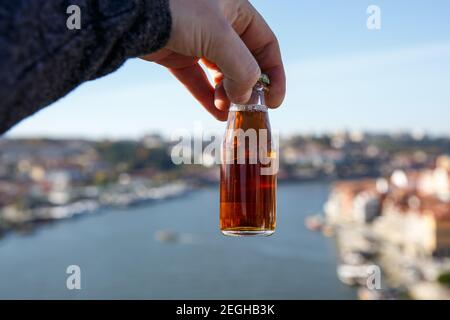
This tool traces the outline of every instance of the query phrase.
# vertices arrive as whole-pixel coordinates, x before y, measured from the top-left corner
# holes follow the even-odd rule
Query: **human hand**
[[[270,90],[266,95],[266,104],[273,108],[277,107],[282,103],[285,93],[285,75],[278,42],[274,34],[261,16],[247,0],[170,0],[170,5],[172,16],[172,27],[171,36],[166,46],[156,52],[143,56],[145,60],[152,61],[167,67],[175,76],[203,106],[209,112],[216,118],[223,121],[227,119],[228,110],[230,101],[237,103],[245,103],[249,100],[252,88],[257,81],[262,71],[268,75],[271,81]],[[207,68],[213,79],[215,87],[212,86],[199,62]]]

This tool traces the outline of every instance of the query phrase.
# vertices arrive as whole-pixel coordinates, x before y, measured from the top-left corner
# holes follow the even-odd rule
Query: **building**
[[[334,185],[328,202],[325,207],[327,221],[331,224],[347,223],[349,222],[363,224],[372,223],[372,229],[379,238],[409,256],[418,257],[428,256],[445,257],[450,256],[450,156],[439,156],[434,168],[408,171],[395,170],[388,179],[370,179],[338,183]]]
[[[382,215],[374,223],[373,229],[380,238],[387,241],[389,245],[396,246],[400,251],[409,256],[415,257],[436,256],[450,256],[450,215],[449,204],[432,197],[423,197],[413,193],[403,192],[393,192],[387,196],[383,203]]]
[[[382,196],[377,190],[377,181],[373,179],[339,182],[334,185],[329,199],[325,205],[325,212],[327,217],[327,221],[332,224],[344,222],[367,223],[373,221],[380,213]]]

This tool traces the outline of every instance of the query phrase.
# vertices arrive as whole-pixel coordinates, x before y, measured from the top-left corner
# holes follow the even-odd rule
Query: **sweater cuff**
[[[133,48],[126,48],[127,53],[132,56],[139,56],[153,52],[165,46],[170,37],[172,21],[171,16],[169,0],[142,0],[143,8],[142,21],[136,21],[135,25],[132,29],[137,28],[136,33],[131,30],[128,34],[125,44],[133,45]]]

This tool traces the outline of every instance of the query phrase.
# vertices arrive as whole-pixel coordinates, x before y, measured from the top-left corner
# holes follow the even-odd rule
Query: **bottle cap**
[[[255,89],[265,91],[269,91],[270,80],[267,74],[262,73],[257,82],[255,86]]]
[[[268,75],[264,73],[261,73],[261,75],[258,81],[264,85],[267,86],[271,85],[270,84],[270,80]]]

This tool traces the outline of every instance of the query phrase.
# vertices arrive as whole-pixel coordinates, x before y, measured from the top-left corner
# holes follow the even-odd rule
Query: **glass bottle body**
[[[264,104],[264,91],[254,89],[251,101],[246,105],[231,105],[228,120],[226,133],[222,145],[222,159],[220,181],[220,227],[223,234],[233,236],[270,235],[274,233],[276,225],[276,199],[277,179],[273,164],[276,155],[272,145],[272,140],[267,108]]]

